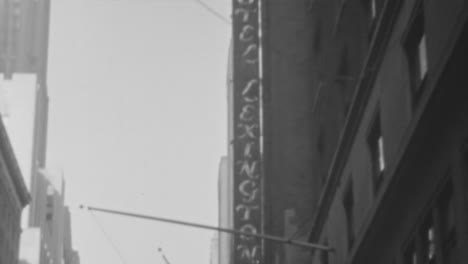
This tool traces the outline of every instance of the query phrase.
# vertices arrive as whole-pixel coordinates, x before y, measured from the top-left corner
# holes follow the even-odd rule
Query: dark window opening
[[[364,11],[366,15],[366,22],[368,26],[369,38],[370,41],[376,26],[378,18],[380,14],[383,2],[382,0],[361,0],[361,3],[364,9]]]
[[[371,160],[372,174],[375,190],[379,190],[378,189],[382,180],[383,175],[386,165],[384,149],[384,140],[382,135],[381,128],[380,116],[378,114],[374,121],[371,128],[368,140],[370,150]]]
[[[344,47],[341,54],[340,61],[337,72],[338,72],[337,76],[336,77],[336,82],[339,84],[341,89],[344,89],[346,86],[346,82],[349,78],[348,73],[349,75],[348,62],[348,48],[346,47]]]
[[[449,181],[441,194],[439,201],[439,208],[440,228],[441,236],[440,240],[442,244],[442,250],[443,258],[449,263],[454,263],[455,249],[457,244],[456,237],[456,212],[453,193],[453,188],[452,183],[453,182]]]
[[[409,68],[411,90],[413,95],[413,101],[416,101],[420,95],[428,72],[428,60],[426,36],[424,26],[424,15],[422,5],[422,3],[416,7],[416,11],[405,40],[405,51]]]
[[[429,214],[421,229],[421,231],[422,253],[423,263],[432,264],[436,264],[436,250],[435,235],[435,231],[434,224],[432,220],[432,214]]]
[[[322,34],[322,24],[320,19],[318,19],[316,23],[315,31],[314,34],[313,47],[314,51],[316,54],[320,52],[321,48]]]
[[[351,178],[347,185],[344,193],[343,202],[346,218],[346,223],[348,242],[348,249],[351,249],[353,245],[354,241],[354,217],[353,213],[354,209],[354,202],[352,181]]]
[[[404,253],[404,264],[418,264],[418,256],[415,244],[413,241],[407,248]]]
[[[404,260],[403,264],[459,264],[456,254],[457,242],[456,240],[457,230],[455,203],[455,197],[453,194],[453,185],[449,175],[449,180],[446,184],[441,186],[441,192],[437,197],[431,207],[427,212],[422,222],[417,225],[417,231],[411,239],[412,243],[405,249],[403,254]]]

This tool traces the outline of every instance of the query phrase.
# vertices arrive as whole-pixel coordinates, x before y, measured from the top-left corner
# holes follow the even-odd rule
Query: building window
[[[418,264],[418,256],[415,244],[413,241],[407,248],[404,254],[404,264]]]
[[[377,22],[378,17],[382,6],[382,0],[361,0],[362,5],[366,14],[366,19],[367,19],[366,23],[368,24],[368,28],[370,33],[369,35],[370,39],[375,29]]]
[[[428,63],[427,42],[424,26],[424,15],[422,1],[415,7],[416,8],[406,36],[404,46],[409,68],[410,78],[410,84],[414,100],[415,102],[420,95],[429,69]]]
[[[434,225],[432,219],[432,215],[430,214],[427,218],[422,227],[420,237],[421,235],[422,251],[423,263],[431,264],[435,264],[436,263],[436,259],[435,255],[436,253],[435,232]]]
[[[384,149],[384,139],[381,130],[381,125],[380,116],[378,113],[375,119],[372,124],[368,139],[369,146],[371,158],[372,175],[375,189],[378,189],[382,180],[383,175],[386,165]]]
[[[351,249],[353,245],[354,241],[354,217],[353,213],[354,209],[353,185],[351,177],[346,187],[343,198],[343,204],[345,212],[346,219],[346,223],[348,242],[348,249]]]
[[[442,244],[442,252],[444,260],[448,263],[455,263],[455,251],[457,243],[456,238],[456,212],[453,193],[453,187],[451,181],[449,181],[441,194],[438,202],[439,210],[440,228],[441,236],[440,240]]]
[[[369,0],[370,10],[371,19],[374,20],[376,19],[377,15],[377,11],[376,0]]]
[[[456,249],[457,245],[456,238],[456,212],[454,203],[453,186],[450,180],[443,187],[442,191],[436,198],[433,204],[423,220],[424,221],[417,226],[418,232],[411,238],[412,242],[404,252],[404,264],[436,264],[440,263],[453,264],[458,263],[456,257]]]
[[[46,216],[46,220],[51,221],[53,217],[53,213],[52,213],[54,205],[54,201],[53,199],[54,197],[50,194],[48,194],[46,198],[46,211],[47,209]]]
[[[316,23],[314,35],[313,45],[313,49],[316,54],[320,52],[321,51],[322,39],[322,23],[320,19],[318,19]]]

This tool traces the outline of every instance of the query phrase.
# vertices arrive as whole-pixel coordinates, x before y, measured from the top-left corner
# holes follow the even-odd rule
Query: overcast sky
[[[48,148],[48,163],[51,168],[64,170],[66,182],[66,202],[72,206],[73,238],[74,247],[79,251],[82,264],[109,264],[122,263],[119,255],[103,234],[89,213],[76,209],[80,203],[97,206],[142,213],[212,225],[217,225],[217,182],[219,158],[226,153],[226,74],[230,26],[211,14],[194,0],[52,0],[49,54],[49,90],[50,100]],[[210,242],[213,232],[148,221],[94,213],[126,263],[164,263],[156,250],[161,245],[172,264],[209,264]],[[203,0],[224,16],[229,17],[231,0]]]

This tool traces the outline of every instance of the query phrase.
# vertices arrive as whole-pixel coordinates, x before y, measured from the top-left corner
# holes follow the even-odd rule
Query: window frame
[[[385,170],[387,166],[386,162],[385,149],[385,139],[383,133],[382,123],[381,116],[380,105],[378,104],[369,124],[367,135],[367,145],[369,153],[369,158],[370,162],[372,183],[373,183],[374,195],[378,195],[377,194],[384,179]],[[379,138],[383,139],[382,140],[382,152],[380,149]],[[381,157],[383,160],[383,169],[381,169]],[[379,155],[382,154],[382,157]]]
[[[383,0],[361,0],[361,4],[365,13],[367,21],[366,21],[368,31],[369,41],[371,41],[374,34],[376,30],[378,20],[382,12],[381,12],[383,8],[384,5]]]
[[[425,84],[429,74],[430,68],[430,61],[428,51],[428,38],[425,25],[425,16],[423,0],[417,0],[414,6],[404,32],[401,39],[401,43],[407,63],[409,79],[410,91],[413,105],[417,105],[418,102],[424,90]],[[425,52],[425,72],[423,76],[420,72],[421,66],[420,45],[422,40],[424,40]]]
[[[428,203],[418,219],[414,224],[411,230],[401,248],[402,264],[441,264],[448,263],[445,254],[444,234],[443,233],[441,219],[442,221],[441,210],[440,206],[447,190],[451,190],[452,201],[456,202],[455,184],[453,178],[453,174],[450,169],[440,183],[438,188],[434,192]],[[429,221],[433,229],[434,257],[432,262],[429,261],[426,254],[429,248],[425,247],[427,237],[425,231]],[[417,263],[408,263],[408,253],[412,247],[417,257]],[[459,225],[456,222],[455,229],[459,229]],[[459,214],[456,210],[454,214]]]

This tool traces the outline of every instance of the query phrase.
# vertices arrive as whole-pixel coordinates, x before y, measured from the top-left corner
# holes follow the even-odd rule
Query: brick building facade
[[[468,98],[467,79],[464,73],[468,59],[466,48],[468,44],[468,4],[462,0],[439,1],[435,0],[296,0],[290,1],[262,0],[262,38],[263,112],[265,233],[290,238],[329,245],[335,252],[311,251],[267,241],[264,250],[265,263],[294,263],[335,264],[348,263],[447,264],[467,262],[468,230],[468,199],[466,193],[468,186],[468,109],[465,102]]]
[[[386,1],[380,0],[358,1],[348,0],[337,5],[336,35],[354,24],[362,25],[367,33],[361,36],[368,42],[362,55],[362,65],[359,69],[359,77],[354,84],[354,95],[333,158],[326,175],[326,183],[321,191],[321,197],[315,216],[310,241],[327,244],[335,249],[333,253],[315,252],[314,263],[394,263],[401,264],[446,263],[467,263],[468,256],[463,249],[468,247],[467,212],[467,151],[468,129],[466,101],[468,97],[468,90],[463,88],[468,81],[462,69],[466,68],[468,37],[468,29],[466,22],[468,7],[465,1],[452,0],[448,1],[422,0],[408,1]]]

